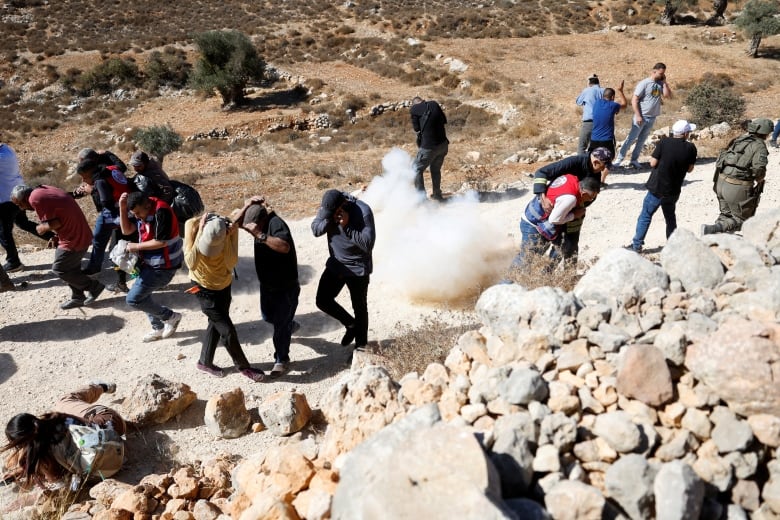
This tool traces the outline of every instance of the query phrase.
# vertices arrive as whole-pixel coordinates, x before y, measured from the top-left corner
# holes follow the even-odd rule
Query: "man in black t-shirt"
[[[686,140],[697,126],[684,120],[678,120],[672,127],[672,137],[663,139],[657,144],[650,160],[650,165],[653,169],[646,186],[648,190],[644,200],[642,210],[639,216],[634,237],[631,244],[626,247],[637,252],[641,251],[654,213],[661,207],[666,223],[666,234],[667,240],[677,226],[675,210],[681,191],[682,184],[687,173],[693,170],[697,156],[696,146]]]
[[[236,220],[239,225],[254,237],[254,253],[256,273],[260,284],[260,307],[263,320],[273,325],[274,365],[270,373],[271,377],[278,377],[288,370],[290,361],[289,352],[292,333],[300,327],[294,319],[297,308],[300,291],[298,276],[296,248],[289,227],[286,222],[266,207],[262,197],[253,197],[247,201]]]
[[[415,97],[412,101],[410,112],[413,127],[418,136],[417,143],[419,149],[414,162],[415,176],[415,189],[425,194],[423,174],[426,168],[430,167],[431,174],[432,192],[431,198],[439,201],[443,200],[440,184],[441,180],[441,168],[448,151],[448,141],[446,135],[445,126],[447,122],[446,116],[437,102],[432,100],[426,101],[419,97]]]

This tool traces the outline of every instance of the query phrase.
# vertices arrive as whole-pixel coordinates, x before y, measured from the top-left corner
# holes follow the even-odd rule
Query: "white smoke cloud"
[[[504,275],[514,253],[507,231],[481,216],[477,194],[473,192],[450,198],[443,205],[429,200],[413,187],[414,172],[410,155],[399,148],[393,148],[382,160],[384,175],[374,178],[360,198],[368,203],[374,212],[377,229],[377,239],[374,251],[374,281],[387,284],[409,299],[429,301],[451,301],[477,294],[482,287],[496,282]]]

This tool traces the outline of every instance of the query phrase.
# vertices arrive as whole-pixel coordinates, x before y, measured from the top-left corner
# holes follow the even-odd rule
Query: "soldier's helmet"
[[[752,120],[747,126],[747,130],[749,133],[753,133],[765,135],[772,133],[774,127],[774,123],[770,120],[765,118],[758,118]]]

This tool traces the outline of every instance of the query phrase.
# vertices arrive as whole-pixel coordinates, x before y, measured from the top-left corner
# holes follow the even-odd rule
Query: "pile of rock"
[[[388,111],[395,111],[403,109],[408,109],[411,105],[411,100],[401,100],[403,101],[391,102],[386,102],[379,104],[371,106],[369,110],[369,116],[378,116]]]

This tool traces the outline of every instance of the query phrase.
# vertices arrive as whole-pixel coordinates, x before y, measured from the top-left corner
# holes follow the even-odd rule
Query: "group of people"
[[[583,108],[577,155],[546,165],[535,172],[533,190],[536,195],[527,205],[521,217],[520,226],[522,236],[520,251],[513,261],[512,268],[521,268],[527,263],[529,254],[540,256],[550,251],[549,258],[553,260],[561,256],[566,260],[576,259],[580,231],[587,206],[595,200],[610,169],[620,164],[633,144],[629,168],[641,168],[638,158],[660,112],[663,98],[672,97],[672,90],[666,79],[666,66],[662,63],[656,63],[649,76],[638,83],[631,100],[633,110],[632,129],[615,156],[614,115],[627,105],[622,81],[617,89],[602,89],[597,74],[588,78],[588,85],[575,100]],[[718,156],[713,179],[713,189],[718,198],[719,215],[713,225],[701,225],[701,234],[739,231],[746,220],[755,214],[764,185],[768,155],[766,140],[772,133],[773,144],[780,133],[780,121],[776,126],[770,119],[758,118],[745,123],[745,133],[732,140]],[[647,190],[637,222],[634,236],[626,248],[641,253],[654,214],[661,208],[666,224],[666,238],[677,228],[676,209],[686,174],[693,170],[697,157],[697,147],[688,140],[698,126],[685,120],[678,120],[672,125],[670,135],[656,144],[650,158],[651,173],[646,185]],[[621,102],[614,102],[615,91]]]

